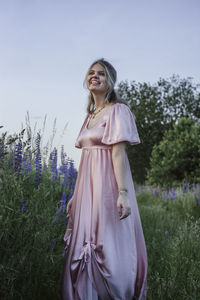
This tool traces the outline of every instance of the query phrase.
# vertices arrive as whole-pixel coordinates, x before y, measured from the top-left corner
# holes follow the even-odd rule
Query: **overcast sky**
[[[68,124],[65,134],[60,144],[64,145],[67,155],[75,161],[75,166],[78,167],[80,160],[81,150],[74,147],[75,141],[86,114],[87,92],[83,87],[83,79],[90,64],[98,58],[103,57],[111,62],[118,72],[118,83],[123,80],[155,83],[160,77],[168,78],[177,73],[182,77],[193,77],[195,82],[200,82],[200,0],[101,0],[97,1],[81,0],[0,0],[0,125],[5,126],[0,132],[7,131],[11,134],[19,132],[25,123],[26,112],[29,111],[32,128],[37,121],[37,128],[41,128],[45,115],[47,115],[46,135],[46,141],[51,137],[54,118],[57,118],[57,131],[54,146],[58,145],[62,131],[66,123]]]

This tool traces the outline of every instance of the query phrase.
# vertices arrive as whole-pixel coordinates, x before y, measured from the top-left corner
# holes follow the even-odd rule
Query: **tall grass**
[[[68,158],[62,145],[60,156],[61,163],[58,167],[58,149],[46,146],[42,150],[42,132],[31,133],[31,129],[28,125],[21,133],[13,137],[2,134],[0,141],[0,299],[9,300],[28,299],[39,300],[60,300],[61,275],[64,262],[64,244],[63,239],[67,224],[66,209],[67,202],[72,196],[77,174],[72,160]],[[146,186],[136,188],[137,197],[147,248],[149,266],[148,271],[148,300],[167,299],[199,299],[200,289],[200,187],[183,183],[178,190],[172,187],[168,190]],[[27,137],[24,141],[24,133],[27,133]]]
[[[148,299],[181,299],[199,299],[200,295],[200,201],[200,186],[195,186],[185,189],[181,187],[178,189],[173,189],[174,196],[170,197],[171,189],[168,191],[164,191],[147,187],[139,189],[137,195],[147,248],[149,266],[148,273]]]
[[[66,206],[67,202],[72,196],[77,174],[73,161],[67,156],[62,145],[61,150],[61,163],[58,167],[58,152],[56,148],[51,151],[46,148],[46,155],[49,150],[49,157],[44,155],[44,151],[41,148],[41,133],[38,132],[33,135],[27,126],[28,138],[24,141],[25,130],[23,129],[18,135],[12,136],[7,136],[7,133],[3,133],[0,140],[0,298],[5,300],[10,299],[59,299],[60,280],[61,272],[64,261],[64,245],[63,238],[67,223],[66,210]]]

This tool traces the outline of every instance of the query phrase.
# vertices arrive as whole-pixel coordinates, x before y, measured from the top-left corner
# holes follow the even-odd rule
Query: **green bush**
[[[200,183],[200,142],[199,144],[200,136],[200,124],[191,119],[185,118],[181,118],[177,124],[173,126],[173,128],[165,133],[163,138],[159,145],[155,145],[153,149],[150,163],[151,167],[147,174],[148,181],[151,185],[155,185],[168,186],[178,185],[184,180],[190,183]]]

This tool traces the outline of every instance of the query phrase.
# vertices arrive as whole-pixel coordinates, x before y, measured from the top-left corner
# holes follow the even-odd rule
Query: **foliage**
[[[147,248],[148,260],[148,265],[147,296],[149,300],[160,299],[172,300],[193,299],[198,299],[200,292],[200,246],[199,242],[200,234],[200,185],[196,186],[183,183],[183,185],[176,189],[163,190],[158,188],[152,188],[147,186],[137,189],[137,196],[144,233]],[[169,196],[173,190],[173,197]]]
[[[57,166],[57,149],[50,150],[49,160],[40,155],[44,153],[41,148],[41,136],[37,134],[34,139],[23,142],[23,132],[16,136],[7,138],[5,133],[0,138],[0,267],[0,299],[9,300],[20,300],[24,299],[31,300],[60,300],[61,275],[65,260],[64,244],[63,239],[67,222],[65,207],[73,192],[77,173],[73,165],[73,161],[67,158],[63,146],[61,153],[61,166]],[[200,186],[183,182],[181,187],[177,188],[171,187],[165,191],[157,187],[137,187],[136,191],[148,254],[148,300],[163,299],[169,300],[197,299],[200,292],[200,248],[199,244],[200,220]]]
[[[3,133],[0,139],[0,252],[0,298],[5,300],[30,299],[59,299],[61,272],[64,261],[64,243],[63,239],[66,228],[67,220],[66,205],[72,195],[76,181],[77,171],[75,170],[73,160],[69,159],[64,151],[64,147],[62,145],[61,154],[61,165],[57,166],[57,149],[52,150],[46,165],[46,157],[42,156],[41,141],[41,136],[39,132],[33,137],[23,142],[25,129],[18,135],[7,137],[7,133]]]
[[[149,83],[137,83],[133,80],[130,84],[126,81],[122,82],[118,85],[118,94],[127,101],[136,118],[136,122],[141,142],[136,148],[127,144],[127,151],[135,182],[140,183],[144,183],[146,179],[147,171],[150,167],[150,159],[153,147],[159,144],[163,137],[165,131],[171,129],[176,122],[182,117],[192,118],[197,121],[200,117],[200,92],[199,85],[193,83],[191,78],[182,79],[177,75],[173,75],[169,80],[160,78],[158,82],[153,85]]]
[[[148,172],[148,179],[150,184],[166,186],[178,185],[181,181],[185,180],[190,183],[195,182],[200,182],[200,142],[199,144],[200,136],[200,124],[191,119],[181,118],[178,123],[174,125],[172,130],[165,132],[163,139],[159,145],[155,145],[152,152],[151,163],[151,168]]]

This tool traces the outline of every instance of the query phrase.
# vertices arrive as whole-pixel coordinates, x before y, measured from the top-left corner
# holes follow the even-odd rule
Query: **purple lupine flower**
[[[40,145],[41,137],[39,133],[37,133],[37,136],[35,141],[36,145],[36,154],[35,165],[36,169],[35,178],[35,187],[37,190],[40,183],[41,179],[41,175],[42,167],[41,158]]]
[[[194,182],[192,185],[192,190],[195,191],[196,190],[196,186]]]
[[[56,181],[58,176],[57,165],[57,150],[55,147],[53,151],[52,151],[50,155],[51,167],[52,176],[51,181],[54,182]]]
[[[22,167],[25,174],[25,169],[27,158],[25,154],[22,159]]]
[[[16,145],[15,143],[15,153],[14,166],[14,170],[17,174],[18,178],[20,175],[22,163],[22,142],[20,138],[19,141]]]
[[[61,207],[64,213],[65,210],[66,202],[67,197],[65,193],[63,193],[62,196],[61,203]]]
[[[66,161],[63,160],[63,166],[61,166],[66,168],[61,169],[65,171],[63,185],[65,185],[68,180],[69,184],[67,196],[65,193],[63,193],[61,202],[61,206],[58,211],[57,217],[56,218],[56,223],[64,212],[65,211],[66,201],[67,203],[73,194],[76,178],[77,172],[74,167],[74,161],[69,159],[67,160],[69,161],[64,160]],[[66,215],[67,217],[67,212]],[[65,220],[66,222],[66,219]]]
[[[183,180],[182,184],[183,192],[188,192],[189,191],[190,187],[189,183],[185,183]]]
[[[73,184],[73,186],[71,185],[71,188],[73,188],[73,187],[75,183],[77,173],[74,167],[74,162],[71,158],[71,160],[69,160],[69,167],[68,172],[69,178],[71,182],[71,184]]]
[[[61,164],[63,165],[65,162],[66,153],[64,151],[64,145],[62,145],[61,148]]]
[[[188,182],[186,185],[186,191],[189,192],[190,187]]]
[[[158,196],[159,192],[158,188],[154,188],[152,191],[152,192],[154,196]]]
[[[176,201],[176,195],[175,190],[172,186],[171,190],[172,196],[173,201],[174,200],[175,203]]]
[[[169,200],[172,201],[172,194],[170,189],[169,188],[168,197],[169,195]]]
[[[68,164],[68,159],[66,159],[66,153],[64,151],[64,147],[62,144],[61,153],[61,162],[60,171],[61,175],[63,178],[63,180],[62,185],[65,186],[66,186],[66,185],[68,178],[68,168],[69,162]]]
[[[182,188],[184,194],[185,188],[185,183],[183,179],[182,184]]]
[[[48,171],[48,167],[46,163],[47,162],[44,162],[43,167],[43,171],[46,172]]]
[[[167,230],[165,233],[167,240],[169,239],[170,235],[170,234]]]
[[[30,152],[26,152],[23,158],[23,166],[24,172],[25,174],[29,174],[31,172],[32,168],[32,156]]]
[[[197,192],[195,192],[195,196],[196,204],[199,205],[200,205],[200,192],[198,196]]]
[[[4,157],[4,143],[2,139],[0,139],[0,159],[3,159]]]
[[[57,223],[59,219],[65,211],[66,201],[67,197],[65,193],[63,193],[62,195],[61,202],[60,200],[61,204],[60,207],[58,211],[58,214],[56,218],[56,223]]]
[[[25,213],[26,209],[26,203],[24,198],[23,196],[20,202],[20,206],[19,209],[20,211],[24,211]]]
[[[167,192],[165,191],[163,191],[162,194],[163,199],[166,201],[167,199]]]
[[[49,156],[48,167],[49,170],[52,170],[53,158],[54,152],[52,151]]]
[[[62,185],[65,186],[66,186],[67,182],[69,178],[69,163],[68,158],[63,165],[63,171],[62,169],[63,173],[63,181]]]
[[[141,190],[140,187],[136,187],[135,191],[137,195],[139,193],[140,193]]]
[[[69,163],[68,174],[67,173],[68,177],[69,185],[68,193],[72,193],[73,192],[76,180],[77,172],[75,168],[74,167],[74,161],[69,159]],[[69,196],[68,194],[68,198],[69,200]]]
[[[172,187],[169,191],[169,199],[170,201],[174,200],[175,203],[176,201],[176,194],[174,188]]]

